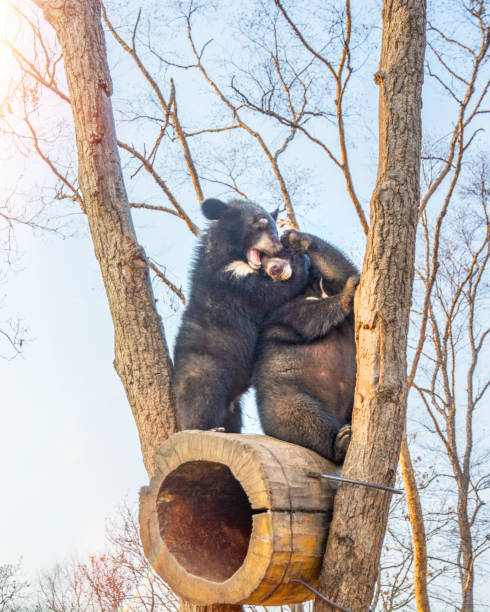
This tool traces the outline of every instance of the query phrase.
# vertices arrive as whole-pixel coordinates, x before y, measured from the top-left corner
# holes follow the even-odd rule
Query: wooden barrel
[[[142,489],[140,495],[140,529],[145,554],[155,570],[180,597],[197,604],[228,603],[275,605],[301,602],[312,597],[310,591],[290,580],[301,579],[314,586],[319,574],[332,509],[335,486],[329,481],[308,476],[309,471],[336,474],[339,468],[311,451],[270,437],[197,431],[185,431],[173,435],[157,451],[157,470],[149,486]]]

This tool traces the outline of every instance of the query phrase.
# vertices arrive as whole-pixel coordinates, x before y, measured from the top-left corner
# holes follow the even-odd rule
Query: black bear
[[[203,215],[213,221],[197,247],[192,271],[190,296],[177,337],[174,355],[174,386],[176,394],[176,414],[179,429],[210,429],[222,427],[229,432],[239,432],[241,428],[240,396],[250,385],[256,345],[260,328],[267,314],[303,291],[308,279],[307,263],[303,254],[295,254],[287,260],[274,258],[283,248],[278,236],[275,219],[259,205],[243,201],[233,201],[226,204],[218,199],[208,199],[202,203]],[[275,280],[261,269],[263,256],[273,257],[268,267]]]
[[[339,464],[343,462],[350,439],[350,427],[356,372],[356,354],[352,308],[355,291],[359,280],[358,271],[336,248],[314,236],[294,231],[285,232],[282,240],[291,257],[306,253],[311,261],[310,276],[307,288],[304,292],[273,312],[267,319],[259,342],[254,377],[259,415],[265,434],[306,447]],[[264,257],[263,264],[265,271],[275,278],[275,270],[269,270],[269,261]]]

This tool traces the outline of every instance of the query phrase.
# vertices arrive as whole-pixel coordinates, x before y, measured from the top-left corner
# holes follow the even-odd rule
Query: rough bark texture
[[[195,605],[184,601],[180,599],[180,606],[181,612],[236,612],[243,609],[242,606],[231,605],[225,604],[218,604],[206,606]]]
[[[54,27],[63,50],[65,68],[73,113],[78,154],[78,175],[96,256],[99,262],[114,325],[115,343],[115,367],[123,383],[139,432],[144,462],[148,472],[152,474],[154,450],[176,429],[172,401],[171,376],[171,364],[161,321],[156,310],[144,251],[137,242],[132,222],[119,159],[111,101],[112,85],[107,63],[104,36],[100,20],[100,4],[95,0],[86,1],[68,0],[64,2],[39,2],[49,23]]]
[[[419,196],[419,176],[421,133],[421,93],[425,39],[425,2],[418,0],[385,0],[383,4],[383,32],[380,68],[375,77],[380,90],[379,131],[379,161],[377,181],[371,201],[371,213],[366,252],[355,308],[358,370],[353,419],[353,435],[343,470],[344,476],[390,485],[394,482],[405,420],[407,388],[406,359],[407,334],[413,275],[415,237]],[[355,611],[368,610],[376,580],[382,543],[385,531],[390,500],[389,493],[345,485],[340,487],[335,500],[334,516],[327,545],[319,590],[332,600]],[[315,603],[316,610],[327,610],[331,607],[320,599]]]
[[[115,367],[123,383],[138,429],[144,462],[150,478],[154,471],[154,453],[164,440],[176,430],[171,381],[171,362],[161,320],[155,305],[145,253],[136,238],[122,175],[111,103],[112,85],[107,62],[104,35],[100,18],[100,5],[98,0],[34,0],[42,8],[46,19],[55,29],[63,51],[65,68],[72,106],[78,154],[79,180],[96,256],[99,262],[114,325],[115,341]],[[199,607],[199,612],[229,612],[241,610],[240,606],[214,606],[210,608]],[[187,610],[197,611],[193,606],[182,605]]]

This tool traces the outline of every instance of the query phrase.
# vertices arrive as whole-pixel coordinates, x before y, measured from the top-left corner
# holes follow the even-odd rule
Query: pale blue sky
[[[21,559],[29,574],[72,555],[93,552],[104,547],[104,523],[124,497],[136,501],[138,490],[148,479],[142,463],[137,432],[121,383],[113,368],[113,332],[108,306],[84,215],[59,203],[51,209],[53,217],[60,211],[70,213],[68,230],[75,235],[65,238],[21,227],[16,229],[20,256],[6,282],[0,286],[0,296],[6,294],[0,319],[19,315],[29,330],[31,341],[26,343],[22,356],[12,361],[0,361],[2,420],[0,454],[3,493],[0,508],[0,565]],[[318,201],[318,206],[301,214],[304,229],[317,233],[343,249],[360,266],[365,241],[339,172],[317,151],[299,147],[286,159],[289,166],[307,167],[311,175],[311,196],[307,201]],[[377,89],[372,78],[380,53],[374,45],[353,90],[356,105],[362,104],[361,114],[349,122],[350,135],[357,143],[351,155],[359,194],[366,205],[376,174],[375,150]],[[179,220],[162,214],[137,211],[134,216],[138,236],[148,254],[166,265],[171,280],[185,285],[194,239]],[[47,180],[42,164],[19,157],[0,166],[0,185],[9,185],[15,168],[26,167],[21,184],[29,202],[34,201],[33,191]],[[131,64],[109,43],[109,54],[114,78],[116,107],[129,93],[127,83],[135,76]],[[445,96],[431,89],[424,101],[424,120],[436,134],[444,121]],[[181,314],[170,307],[168,293],[156,281],[155,290],[170,345],[173,341]],[[202,95],[203,85],[197,75],[188,75],[179,90],[180,106],[189,113],[202,110],[191,98]],[[159,193],[139,177],[126,185],[131,198],[165,204]],[[188,204],[199,224],[203,225],[194,196],[187,182],[175,187],[183,202]],[[275,200],[269,187],[250,180],[245,187],[257,199]],[[119,128],[129,140],[139,138],[126,123]],[[67,111],[57,107],[51,111],[53,123]],[[210,18],[208,30],[218,32],[223,26]],[[208,195],[219,195],[219,188],[208,187]],[[213,101],[208,101],[207,113],[214,113]],[[258,426],[250,418],[248,427]],[[2,160],[10,156],[3,149]],[[130,92],[137,98],[137,88]]]

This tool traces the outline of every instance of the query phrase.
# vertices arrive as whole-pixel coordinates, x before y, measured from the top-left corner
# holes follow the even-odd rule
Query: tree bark
[[[156,310],[144,251],[137,241],[131,217],[120,164],[111,102],[112,84],[107,63],[104,36],[100,20],[100,4],[95,0],[86,1],[68,0],[63,2],[52,1],[36,2],[43,10],[45,18],[54,27],[63,51],[65,68],[73,114],[78,155],[78,174],[96,257],[99,263],[114,325],[115,355],[115,367],[123,383],[138,429],[144,461],[148,473],[152,475],[154,450],[175,430],[171,383],[171,364],[161,320]]]
[[[427,555],[426,538],[422,507],[415,477],[406,435],[406,430],[403,435],[401,447],[400,458],[401,469],[405,490],[412,534],[414,563],[414,593],[418,612],[430,612],[430,605],[427,588]]]
[[[233,605],[229,604],[217,604],[205,606],[191,604],[191,603],[180,600],[181,612],[235,612],[238,610],[243,610],[242,606]]]
[[[171,380],[172,366],[161,320],[156,308],[149,276],[148,264],[144,251],[137,241],[132,221],[121,169],[111,102],[112,84],[107,63],[105,41],[100,16],[99,0],[34,0],[56,32],[63,51],[65,68],[73,114],[78,155],[78,168],[79,180],[96,256],[100,266],[114,326],[115,350],[115,367],[124,386],[138,429],[145,467],[151,478],[154,471],[154,452],[168,436],[175,432],[176,428]],[[184,604],[183,609],[196,612],[229,612],[241,610],[241,606],[215,606],[208,608]]]
[[[365,258],[355,305],[358,372],[353,412],[353,434],[343,470],[345,476],[387,485],[394,483],[405,419],[407,390],[406,349],[414,263],[414,252],[419,196],[419,178],[421,135],[421,93],[425,44],[425,2],[420,0],[384,0],[382,46],[379,70],[374,77],[379,89],[379,160],[377,180],[371,201],[371,214]],[[390,493],[343,485],[338,491],[318,589],[334,602],[356,611],[368,609],[374,590],[390,501]],[[319,598],[314,607],[320,611],[332,609]]]

